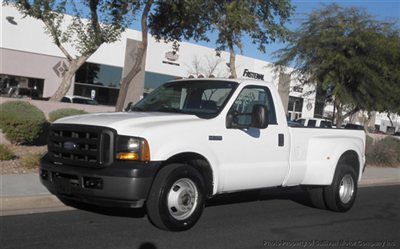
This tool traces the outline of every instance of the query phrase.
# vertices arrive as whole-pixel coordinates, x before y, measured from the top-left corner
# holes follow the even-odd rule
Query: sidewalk
[[[55,197],[48,192],[40,183],[38,174],[26,174],[22,175],[0,175],[0,216],[21,214],[67,210],[72,210],[72,208],[66,206]],[[389,168],[367,167],[359,184],[360,187],[379,186],[385,185],[400,184],[400,168]]]
[[[371,167],[367,167],[364,173],[363,174],[362,179],[359,183],[360,188],[361,187],[374,186],[378,185],[378,186],[394,184],[400,184],[400,168],[391,168]]]
[[[62,203],[54,196],[50,194],[47,190],[40,182],[38,174],[17,174],[15,175],[0,175],[0,216],[35,213],[44,212],[59,211],[72,210],[72,208],[66,206]]]
[[[1,175],[0,197],[13,197],[32,196],[36,196],[49,195],[49,192],[47,190],[40,182],[38,174],[16,174],[14,175]]]

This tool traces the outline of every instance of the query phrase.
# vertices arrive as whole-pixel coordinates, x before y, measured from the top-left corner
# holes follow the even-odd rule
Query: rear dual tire
[[[337,168],[331,185],[327,186],[307,186],[307,190],[311,203],[317,208],[323,209],[327,209],[338,212],[345,212],[351,209],[354,204],[357,193],[358,186],[357,182],[358,178],[356,172],[353,167],[346,164],[340,164]]]

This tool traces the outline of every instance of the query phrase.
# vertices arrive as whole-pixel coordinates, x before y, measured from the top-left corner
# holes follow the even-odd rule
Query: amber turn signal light
[[[144,161],[150,161],[150,150],[149,145],[147,141],[148,140],[143,140],[142,145],[141,160]]]
[[[139,158],[138,154],[133,152],[129,152],[125,153],[119,153],[117,157],[120,160],[138,160]]]

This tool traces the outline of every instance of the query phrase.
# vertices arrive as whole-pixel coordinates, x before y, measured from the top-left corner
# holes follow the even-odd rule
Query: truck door
[[[273,99],[269,88],[264,86],[249,85],[243,88],[231,107],[230,106],[229,113],[239,114],[251,114],[253,106],[257,104],[265,105],[268,109],[269,113],[269,124],[267,128],[263,129],[252,128],[244,129],[225,129],[224,133],[226,134],[221,144],[222,166],[222,175],[224,179],[223,186],[223,191],[232,191],[246,189],[258,188],[282,185],[283,181],[289,170],[289,146],[288,129],[286,124],[278,124]],[[241,115],[238,122],[249,123],[251,119],[251,115]]]

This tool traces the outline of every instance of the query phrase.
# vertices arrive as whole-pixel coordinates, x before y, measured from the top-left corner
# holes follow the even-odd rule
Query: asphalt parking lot
[[[151,225],[143,212],[133,212],[129,210],[93,210],[98,213],[80,210],[26,215],[6,216],[0,217],[2,248],[41,248],[132,248],[136,249],[175,248],[267,248],[310,247],[331,248],[335,245],[352,248],[364,248],[382,246],[389,248],[400,247],[400,185],[380,187],[368,187],[359,189],[358,199],[353,209],[346,213],[337,213],[316,209],[308,206],[308,200],[300,190],[295,188],[287,192],[279,189],[266,190],[259,192],[254,191],[239,194],[222,196],[212,201],[205,210],[198,224],[187,232],[168,232],[159,230]]]

